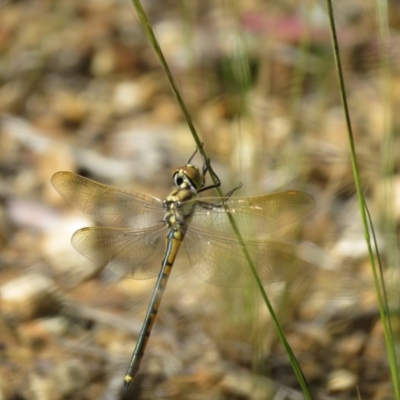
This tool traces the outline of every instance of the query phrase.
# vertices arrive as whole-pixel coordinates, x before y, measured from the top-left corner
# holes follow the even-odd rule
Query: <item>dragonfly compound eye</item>
[[[176,186],[182,189],[189,188],[193,191],[196,192],[205,185],[201,174],[198,168],[189,164],[185,166],[180,168],[174,172],[173,176],[174,182]]]

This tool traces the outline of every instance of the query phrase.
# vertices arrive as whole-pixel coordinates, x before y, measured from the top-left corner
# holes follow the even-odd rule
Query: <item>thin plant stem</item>
[[[173,92],[180,107],[198,148],[200,152],[207,161],[207,166],[210,172],[212,180],[216,183],[218,179],[210,164],[201,141],[193,124],[189,113],[164,56],[148,18],[139,0],[132,0],[140,21],[151,44],[157,55],[169,81]],[[297,379],[302,389],[304,396],[307,400],[312,398],[311,394],[304,376],[299,364],[284,334],[281,326],[270,301],[259,277],[253,262],[247,250],[245,242],[241,235],[238,227],[231,213],[227,212],[228,217],[231,223],[238,240],[242,248],[250,269],[253,275],[257,287],[260,292],[273,321],[279,337],[282,342],[287,353],[294,371]],[[217,190],[219,195],[223,200],[223,195],[219,187]],[[224,205],[227,210],[228,206]]]
[[[388,312],[388,307],[385,301],[384,289],[382,285],[383,276],[379,273],[382,269],[377,245],[374,239],[376,255],[375,257],[371,242],[370,225],[368,222],[366,202],[362,192],[354,140],[350,117],[340,56],[338,39],[337,38],[332,4],[331,0],[327,0],[328,12],[334,54],[339,84],[341,99],[347,127],[350,150],[351,160],[357,195],[364,230],[364,234],[371,266],[375,288],[377,295],[380,316],[383,326],[384,334],[391,372],[395,398],[400,400],[400,388],[399,384],[397,359],[393,339],[393,334],[391,330],[390,315]],[[379,264],[379,268],[376,267],[375,258]],[[371,224],[371,230],[373,230],[372,222]]]

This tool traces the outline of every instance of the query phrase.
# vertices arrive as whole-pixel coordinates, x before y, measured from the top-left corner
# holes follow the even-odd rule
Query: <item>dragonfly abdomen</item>
[[[129,386],[139,369],[141,361],[143,357],[146,346],[152,330],[153,325],[157,315],[164,291],[168,281],[172,268],[174,262],[184,236],[184,233],[180,230],[171,229],[166,238],[166,250],[164,258],[162,262],[162,267],[160,272],[154,289],[152,298],[148,309],[145,318],[136,346],[132,356],[131,362],[124,380],[126,389]]]

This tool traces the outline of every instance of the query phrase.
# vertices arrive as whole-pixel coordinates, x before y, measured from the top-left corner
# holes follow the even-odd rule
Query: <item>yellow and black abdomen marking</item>
[[[176,256],[183,239],[183,233],[178,230],[171,229],[166,238],[166,250],[162,265],[153,293],[137,343],[132,356],[131,362],[124,380],[126,389],[132,381],[139,369],[142,358],[160,305],[164,290],[168,281]]]

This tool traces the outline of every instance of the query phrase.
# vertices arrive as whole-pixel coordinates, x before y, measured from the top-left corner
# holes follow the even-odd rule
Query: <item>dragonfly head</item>
[[[190,164],[186,164],[188,165],[181,167],[174,171],[173,175],[173,179],[175,184],[177,188],[182,189],[188,189],[195,193],[201,189],[205,184],[205,174],[202,174],[198,167]]]

